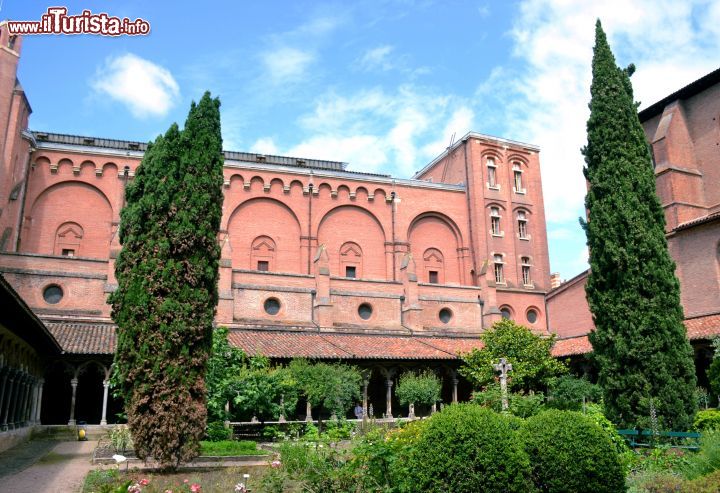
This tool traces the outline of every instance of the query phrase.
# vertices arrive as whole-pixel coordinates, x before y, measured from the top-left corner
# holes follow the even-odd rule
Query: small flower
[[[247,491],[246,487],[244,483],[240,483],[236,484],[234,489],[235,493],[247,493]]]
[[[190,489],[191,493],[200,493],[201,491],[201,485],[197,483],[193,483],[190,487]]]
[[[185,484],[189,483],[189,481],[190,480],[186,479],[183,481]]]
[[[150,481],[148,479],[144,478],[140,480],[139,483],[142,486],[146,486],[148,485]]]
[[[163,492],[165,493],[173,493],[173,491],[169,489],[168,489]]]
[[[137,482],[133,484],[127,487],[129,488],[127,489],[128,493],[141,493],[142,491],[142,489],[139,483],[137,483]]]
[[[271,462],[271,467],[276,468],[280,467],[281,466],[281,462],[279,460],[275,460]]]

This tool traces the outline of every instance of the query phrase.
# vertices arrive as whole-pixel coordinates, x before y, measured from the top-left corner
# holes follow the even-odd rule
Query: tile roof
[[[45,324],[66,353],[77,354],[106,354],[111,355],[115,353],[116,344],[115,325],[107,323],[79,323],[57,322],[45,322]]]
[[[674,231],[678,231],[690,228],[694,226],[720,219],[720,211],[718,211],[695,219],[684,222],[675,227]]]
[[[690,318],[684,321],[687,331],[688,338],[691,340],[697,340],[708,339],[720,335],[720,313]],[[579,336],[571,338],[557,340],[553,348],[552,353],[555,357],[585,354],[592,352],[592,347],[587,336]]]
[[[250,355],[261,354],[269,357],[280,358],[302,357],[324,359],[456,359],[458,353],[470,351],[474,347],[481,347],[479,338],[426,337],[305,332],[234,330],[229,333],[230,342]]]

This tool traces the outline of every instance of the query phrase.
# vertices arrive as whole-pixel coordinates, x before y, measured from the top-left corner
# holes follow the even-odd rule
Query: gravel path
[[[92,467],[91,461],[93,449],[96,445],[96,441],[76,442],[63,442],[31,441],[0,454],[0,491],[7,492],[30,493],[77,492],[81,490],[85,476]]]

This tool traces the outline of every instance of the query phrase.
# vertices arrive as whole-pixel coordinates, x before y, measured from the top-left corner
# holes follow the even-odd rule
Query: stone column
[[[18,425],[21,402],[24,394],[25,375],[19,370],[16,379],[16,388],[14,397],[11,403],[11,410],[8,423],[11,429],[15,429],[19,427]]]
[[[38,384],[37,380],[32,384],[30,403],[28,417],[28,421],[30,425],[34,425],[35,421],[36,410],[37,404]]]
[[[311,422],[313,421],[312,414],[312,408],[310,402],[308,401],[306,405],[306,416],[305,421],[307,422]]]
[[[369,380],[370,379],[366,378],[363,381],[363,399],[362,403],[363,413],[363,420],[367,419],[368,417],[368,392]]]
[[[22,419],[26,426],[31,425],[31,420],[30,420],[34,394],[36,378],[28,374],[28,379],[26,396],[23,417]]]
[[[452,402],[457,404],[458,400],[458,385],[459,381],[457,377],[453,377],[451,381],[452,385]]]
[[[6,400],[6,396],[8,389],[8,383],[7,385],[9,369],[7,366],[0,370],[0,420],[2,416]]]
[[[386,418],[393,419],[392,410],[392,393],[393,381],[391,378],[387,378],[386,383]]]
[[[101,418],[100,425],[107,425],[106,415],[107,411],[108,392],[109,384],[109,380],[103,380],[103,394],[102,413]]]
[[[14,370],[10,370],[8,374],[8,379],[6,396],[3,409],[2,410],[2,421],[0,425],[2,431],[8,430],[8,420],[11,407],[10,405],[13,400],[13,395],[15,391],[16,383],[16,374]]]
[[[75,414],[76,394],[78,383],[78,378],[72,378],[70,384],[71,382],[72,392],[70,412],[70,417],[68,423],[69,426],[76,426]]]
[[[41,417],[42,401],[44,381],[42,377],[38,382],[38,393],[36,413],[34,418],[36,423],[39,424],[41,423]]]

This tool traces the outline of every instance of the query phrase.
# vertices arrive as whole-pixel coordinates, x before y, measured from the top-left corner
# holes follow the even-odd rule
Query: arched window
[[[500,210],[498,207],[490,207],[490,213],[491,235],[496,236],[503,236],[503,234],[500,221],[501,221]]]
[[[349,278],[362,278],[362,250],[360,246],[353,242],[345,242],[340,249],[340,267],[341,271],[340,275]]]
[[[527,240],[530,239],[528,232],[528,222],[526,212],[521,210],[522,211],[518,211],[517,219],[518,229],[518,235],[519,239]]]
[[[505,284],[504,271],[504,263],[502,254],[494,254],[494,266],[495,282],[498,284]]]
[[[513,166],[513,188],[515,193],[523,194],[527,192],[526,191],[523,186],[523,178],[522,176],[523,172],[519,163],[515,163]]]
[[[494,189],[498,189],[500,188],[497,182],[497,166],[493,157],[488,157],[486,163],[487,161],[487,173],[488,179],[487,184],[488,188]]]
[[[254,239],[251,246],[251,268],[260,271],[271,271],[275,270],[276,262],[276,245],[273,239],[268,236],[260,236]]]
[[[81,256],[81,245],[84,234],[83,228],[78,224],[74,222],[67,222],[62,224],[61,224],[56,233],[54,250],[54,254],[69,257],[76,257]]]
[[[532,287],[531,266],[531,262],[529,257],[521,257],[521,264],[522,282],[524,286],[528,287]]]
[[[433,248],[428,248],[423,255],[423,263],[426,282],[433,284],[442,284],[445,280],[444,258],[440,250]]]

